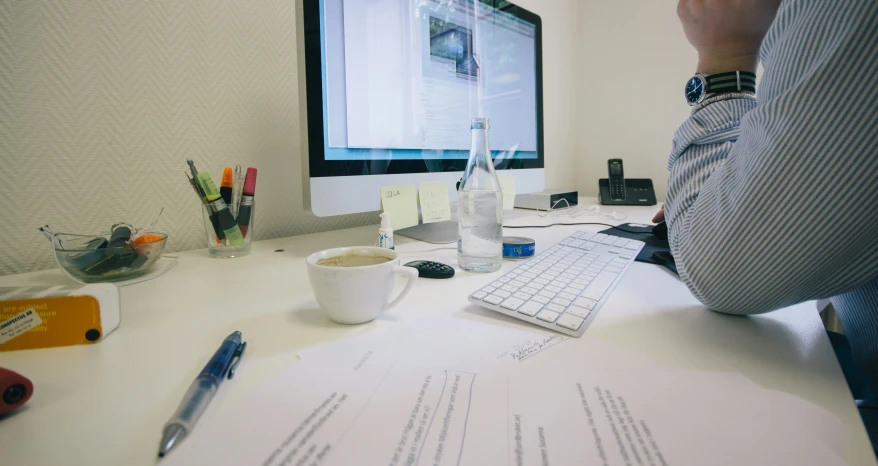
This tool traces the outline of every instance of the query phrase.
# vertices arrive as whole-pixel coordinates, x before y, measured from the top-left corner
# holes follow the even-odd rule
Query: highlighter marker
[[[235,246],[240,246],[244,245],[244,239],[240,230],[226,204],[221,197],[213,181],[208,173],[203,172],[198,174],[197,179],[198,183],[205,195],[205,200],[215,209],[220,228],[224,231],[230,245]]]
[[[225,167],[221,181],[220,192],[221,196],[226,204],[230,207],[232,205],[233,183],[233,173],[231,167]]]
[[[237,222],[243,235],[246,236],[250,224],[252,211],[253,207],[257,174],[257,169],[250,167],[247,171],[242,192],[241,204],[239,208]]]
[[[218,219],[214,208],[208,204],[203,193],[195,180],[187,175],[187,178],[202,204],[208,205],[209,212],[209,219],[214,229],[216,237],[215,239],[217,244],[222,244],[225,239],[225,235],[221,227],[220,228]]]

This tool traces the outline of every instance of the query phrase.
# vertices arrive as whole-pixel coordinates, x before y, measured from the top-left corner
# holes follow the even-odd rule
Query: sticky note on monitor
[[[507,176],[498,176],[502,191],[503,197],[503,210],[513,210],[514,206],[516,191],[515,178]]]
[[[418,225],[418,217],[416,189],[414,184],[403,185],[384,187],[380,188],[383,211],[390,214],[391,225],[394,230],[406,228]]]
[[[419,196],[422,220],[424,224],[451,220],[451,215],[450,202],[448,194],[448,183],[444,181],[438,181],[434,182],[423,182],[419,183]]]

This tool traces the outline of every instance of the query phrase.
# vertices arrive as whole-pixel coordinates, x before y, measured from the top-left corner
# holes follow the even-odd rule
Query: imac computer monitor
[[[471,143],[470,122],[473,117],[487,117],[490,122],[490,146],[498,174],[515,177],[518,194],[543,190],[544,162],[542,103],[541,17],[503,0],[297,0],[299,18],[300,78],[300,104],[303,108],[304,206],[320,217],[380,210],[380,187],[428,181],[448,181],[450,201],[456,201],[456,187],[467,162]]]

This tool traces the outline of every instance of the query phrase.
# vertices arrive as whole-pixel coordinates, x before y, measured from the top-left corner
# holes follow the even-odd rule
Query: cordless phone
[[[610,200],[613,201],[624,201],[626,198],[626,187],[623,168],[623,164],[621,159],[608,159],[609,182]]]

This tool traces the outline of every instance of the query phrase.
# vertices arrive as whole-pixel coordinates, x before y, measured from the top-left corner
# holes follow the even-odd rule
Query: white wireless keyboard
[[[583,334],[643,246],[643,242],[602,234],[579,231],[546,251],[528,260],[510,272],[469,296],[469,301],[492,310],[577,338]]]

